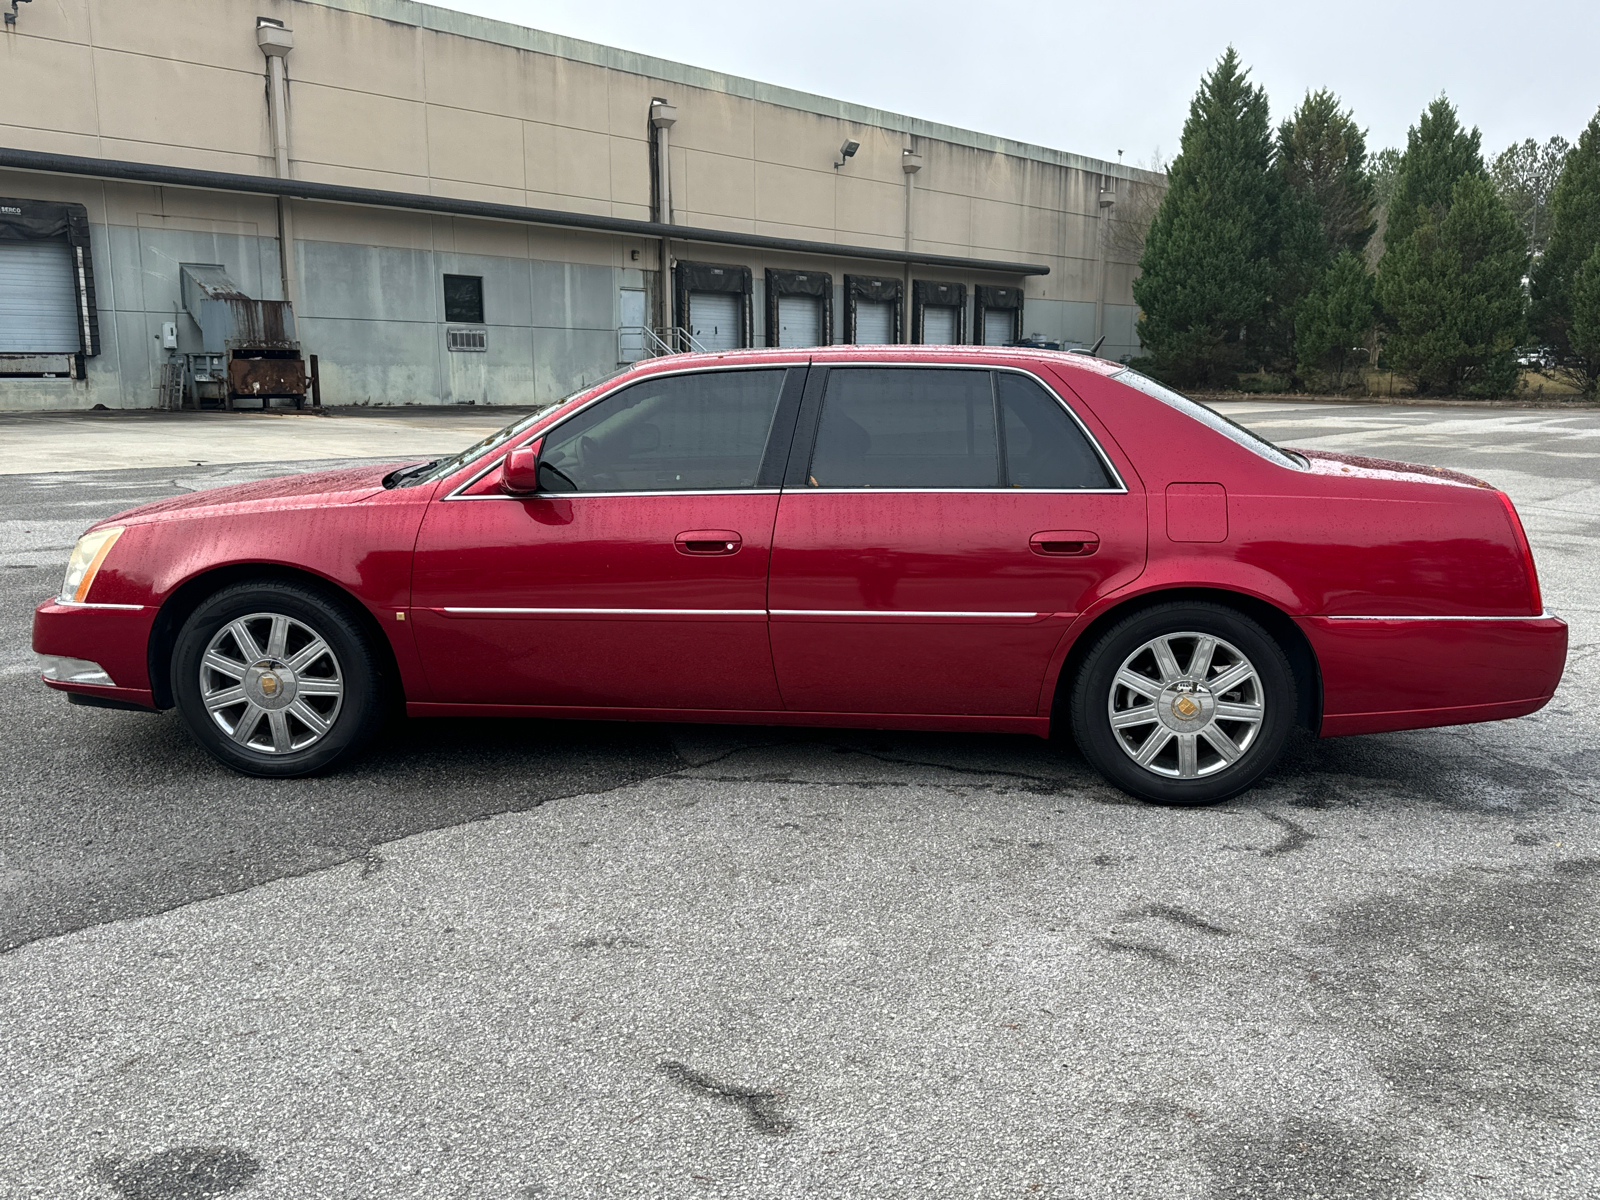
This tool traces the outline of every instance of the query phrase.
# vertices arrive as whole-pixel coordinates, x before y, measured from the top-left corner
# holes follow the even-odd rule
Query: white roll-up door
[[[714,292],[691,292],[689,296],[690,320],[690,331],[695,340],[708,351],[738,350],[742,344],[742,297],[737,293]]]
[[[893,302],[879,302],[858,300],[856,304],[855,331],[855,343],[860,345],[889,344],[893,341],[894,307]]]
[[[778,307],[779,334],[777,344],[782,347],[810,347],[822,344],[822,303],[820,298],[812,296],[785,296],[778,297]]]
[[[987,345],[1006,345],[1013,340],[1015,322],[1013,310],[987,309],[984,314],[983,343]]]
[[[0,353],[43,354],[80,352],[81,346],[71,249],[66,242],[22,242],[0,241]]]
[[[931,345],[940,344],[955,344],[957,340],[957,316],[959,311],[956,307],[938,306],[923,309],[923,343]]]

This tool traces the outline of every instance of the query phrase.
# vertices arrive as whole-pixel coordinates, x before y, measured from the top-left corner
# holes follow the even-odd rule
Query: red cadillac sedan
[[[981,347],[843,347],[667,357],[639,365],[442,461],[320,472],[192,494],[138,507],[94,526],[75,546],[60,596],[37,608],[33,636],[45,683],[78,704],[178,710],[199,742],[222,763],[259,776],[299,776],[353,754],[398,704],[411,716],[528,716],[1020,732],[1044,736],[1068,729],[1089,761],[1119,788],[1155,802],[1205,803],[1236,795],[1270,770],[1295,724],[1326,737],[1500,719],[1535,712],[1551,698],[1565,665],[1566,625],[1543,610],[1532,554],[1510,499],[1487,483],[1447,470],[1278,447],[1138,373],[1082,354]]]

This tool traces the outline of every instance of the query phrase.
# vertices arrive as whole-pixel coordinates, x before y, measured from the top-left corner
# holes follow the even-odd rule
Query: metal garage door
[[[1014,340],[1014,310],[1006,309],[986,309],[984,315],[983,342],[987,345],[1005,345]]]
[[[691,335],[708,351],[737,350],[742,344],[742,298],[739,294],[722,292],[690,292],[689,299]]]
[[[855,331],[855,343],[862,345],[891,343],[893,339],[894,303],[858,300],[856,306]]]
[[[44,354],[57,353],[78,353],[81,348],[71,250],[66,242],[0,242],[0,353]]]
[[[924,309],[923,322],[923,343],[931,345],[940,344],[955,344],[957,340],[957,315],[959,310],[953,307],[940,306],[936,307],[931,306]]]
[[[777,344],[782,347],[808,347],[820,345],[822,341],[822,301],[817,296],[779,296],[778,303],[779,336]]]

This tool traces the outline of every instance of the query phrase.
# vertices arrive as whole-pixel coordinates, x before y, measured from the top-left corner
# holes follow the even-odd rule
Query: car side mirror
[[[539,454],[542,448],[542,437],[512,450],[507,456],[502,466],[501,489],[504,493],[512,495],[529,495],[538,491]]]

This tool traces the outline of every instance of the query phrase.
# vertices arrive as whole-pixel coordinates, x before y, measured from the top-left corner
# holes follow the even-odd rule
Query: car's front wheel
[[[1089,762],[1118,787],[1146,800],[1170,804],[1203,804],[1224,800],[1254,785],[1277,762],[1293,722],[1296,696],[1293,673],[1281,647],[1261,625],[1233,609],[1206,603],[1173,603],[1146,609],[1116,624],[1099,637],[1083,661],[1070,695],[1070,720],[1076,741]]]
[[[255,776],[285,777],[307,775],[326,768],[358,749],[376,730],[382,719],[382,678],[369,636],[335,599],[310,586],[280,581],[260,581],[226,587],[206,600],[188,617],[177,638],[172,659],[172,685],[177,708],[201,746],[224,764]]]

